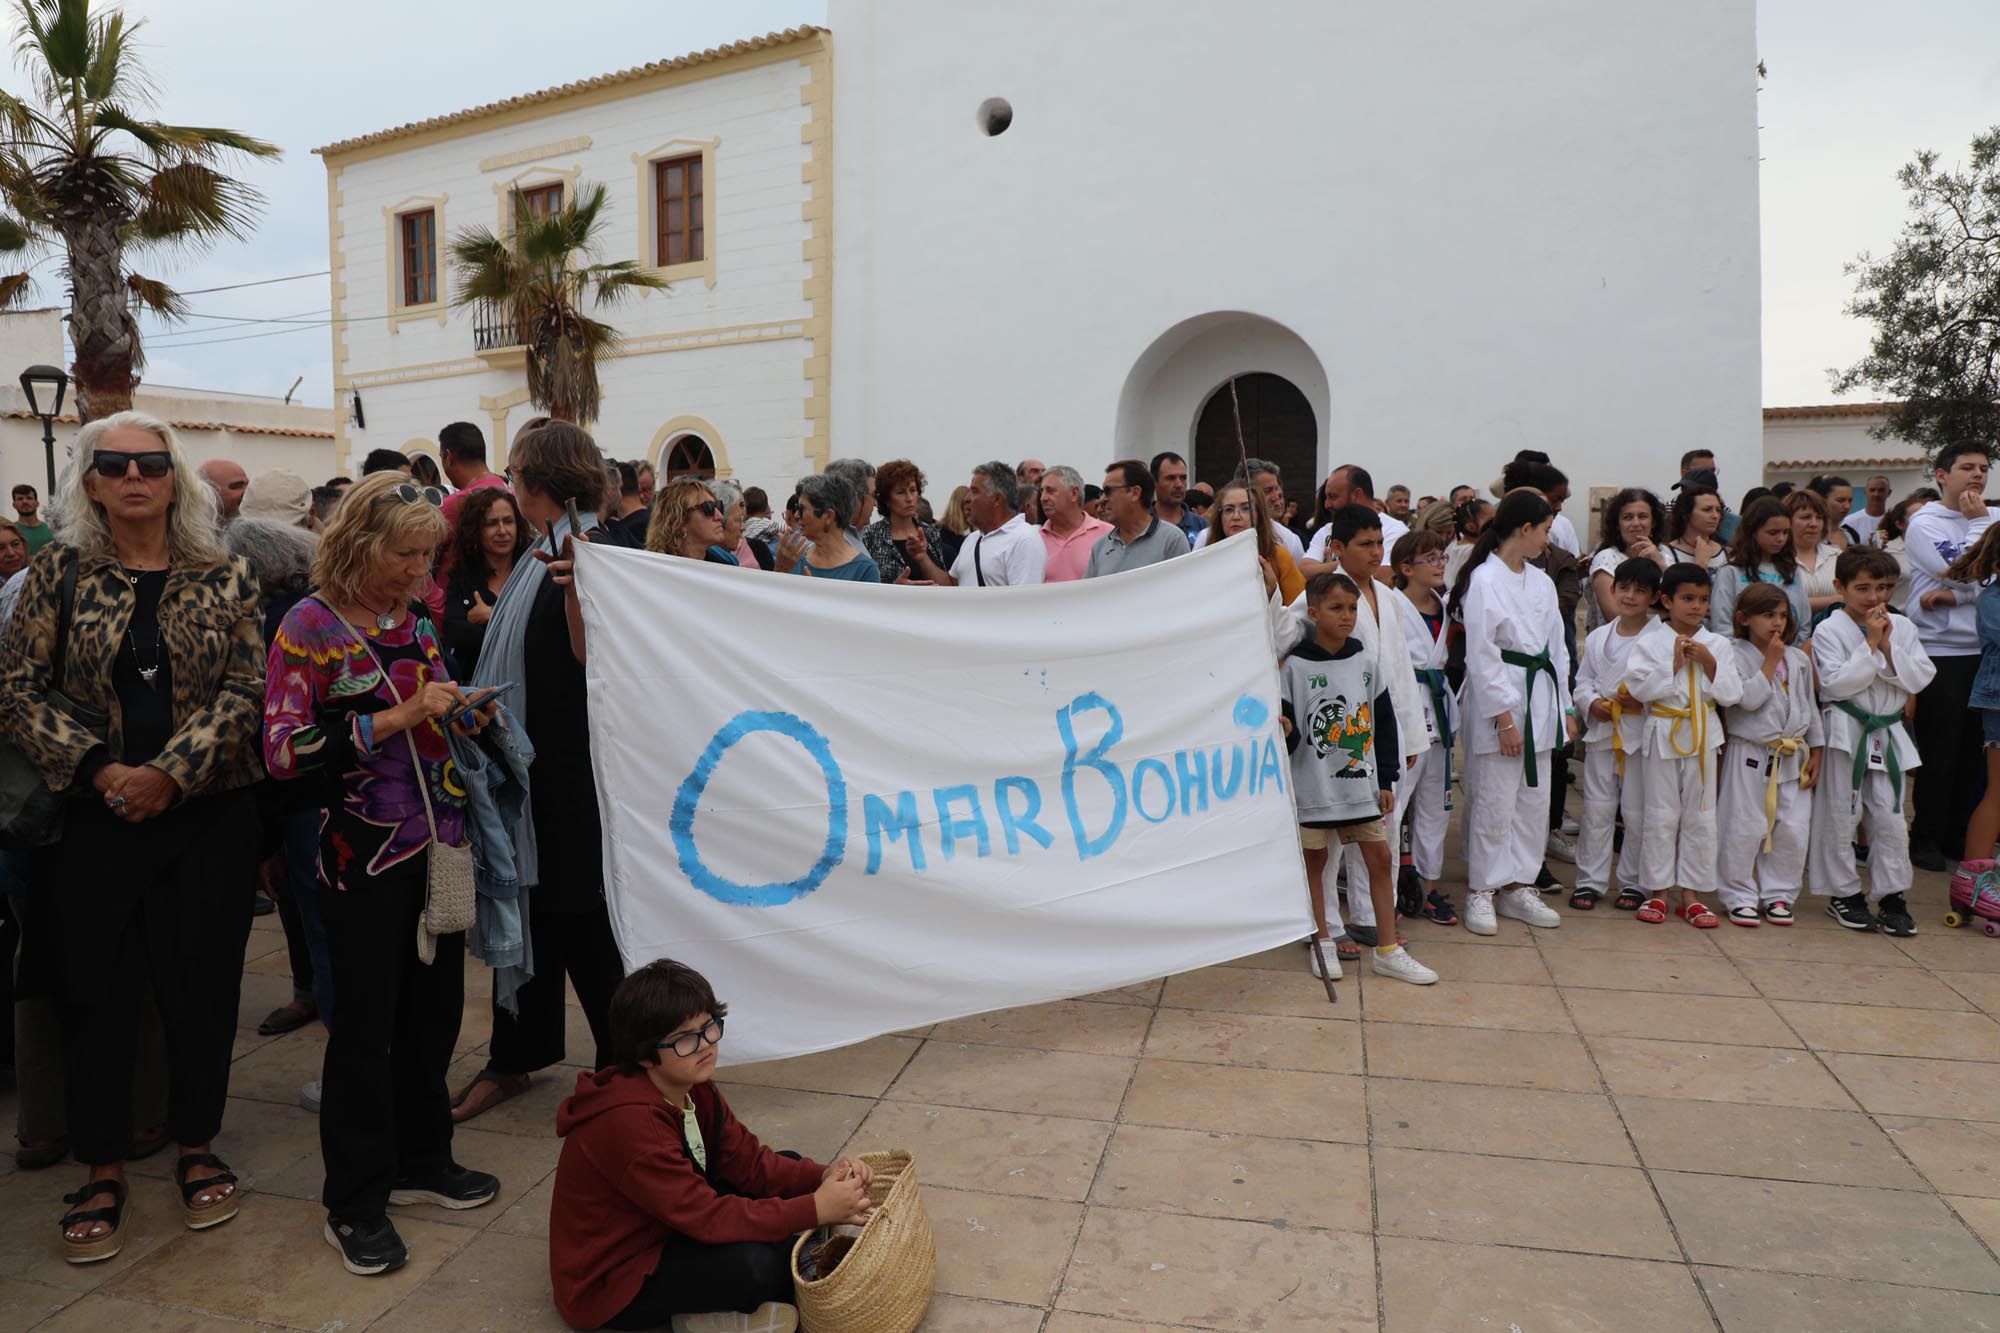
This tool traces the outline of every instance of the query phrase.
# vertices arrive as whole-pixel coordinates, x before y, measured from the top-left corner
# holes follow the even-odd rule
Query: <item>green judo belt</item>
[[[1873,714],[1846,700],[1836,700],[1834,706],[1857,722],[1861,728],[1861,735],[1855,748],[1852,780],[1855,798],[1860,798],[1868,767],[1868,750],[1871,737],[1876,733],[1891,729],[1903,719],[1901,713]],[[1885,746],[1885,765],[1895,798],[1894,811],[1900,813],[1902,809],[1903,777],[1898,751],[1892,736]]]
[[[1523,668],[1526,674],[1521,730],[1525,746],[1524,761],[1528,787],[1539,786],[1536,742],[1533,723],[1533,692],[1538,673],[1548,673],[1553,687],[1559,689],[1548,648],[1529,654],[1507,649],[1499,651],[1503,663]]]

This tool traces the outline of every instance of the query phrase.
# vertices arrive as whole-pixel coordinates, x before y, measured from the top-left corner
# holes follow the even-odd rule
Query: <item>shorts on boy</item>
[[[1387,843],[1386,822],[1378,818],[1363,822],[1329,827],[1299,826],[1301,847],[1307,851],[1326,850],[1336,838],[1342,847],[1353,844]]]

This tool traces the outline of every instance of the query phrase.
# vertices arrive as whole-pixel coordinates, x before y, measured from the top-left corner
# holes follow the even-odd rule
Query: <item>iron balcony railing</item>
[[[519,342],[515,323],[510,313],[491,302],[481,301],[474,304],[474,329],[475,351],[482,352],[517,346]]]

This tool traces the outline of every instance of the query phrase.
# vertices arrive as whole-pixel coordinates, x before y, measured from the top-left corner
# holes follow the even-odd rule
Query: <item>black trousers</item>
[[[506,1075],[528,1074],[563,1061],[566,1053],[566,976],[574,986],[596,1045],[593,1068],[601,1069],[615,1061],[607,1047],[609,999],[625,973],[609,922],[607,907],[601,894],[591,894],[587,910],[573,913],[537,910],[531,893],[528,925],[535,975],[517,991],[518,1015],[493,1005],[493,1031],[488,1069]]]
[[[795,1237],[776,1242],[744,1242],[710,1246],[677,1236],[662,1249],[658,1264],[630,1305],[603,1326],[610,1329],[634,1330],[666,1327],[672,1315],[728,1311],[750,1312],[766,1301],[792,1303],[795,1293],[790,1264]]]
[[[367,1222],[384,1217],[391,1187],[398,1178],[439,1171],[451,1164],[452,1126],[447,1074],[462,1020],[464,935],[439,936],[433,963],[421,963],[416,950],[417,921],[425,898],[425,857],[420,855],[372,878],[350,870],[347,889],[318,888],[333,986],[339,998],[340,1021],[330,1029],[324,1064],[320,1134],[326,1177],[322,1201],[335,1221]]]
[[[143,823],[129,824],[92,799],[68,802],[63,839],[38,855],[39,892],[53,916],[56,1010],[61,1032],[66,1083],[66,1117],[72,1152],[86,1166],[119,1163],[131,1154],[133,1136],[133,1079],[143,994],[151,990],[165,1039],[168,1072],[167,1129],[183,1146],[209,1143],[221,1126],[227,1096],[257,856],[254,797],[248,789],[193,798]]]
[[[1923,765],[1914,775],[1919,786],[1911,830],[1912,843],[1933,842],[1947,858],[1958,859],[1970,814],[1984,787],[1983,732],[1967,706],[1981,657],[1974,655],[1933,657],[1936,674],[1931,684],[1918,695],[1913,734]]]

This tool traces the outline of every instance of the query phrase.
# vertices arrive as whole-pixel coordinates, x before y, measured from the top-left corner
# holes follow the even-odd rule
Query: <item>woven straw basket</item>
[[[796,1240],[792,1257],[799,1314],[804,1333],[912,1333],[923,1318],[935,1290],[936,1262],[933,1232],[922,1205],[914,1159],[907,1150],[862,1154],[861,1159],[874,1171],[868,1192],[874,1211],[854,1245],[831,1274],[812,1282],[798,1276],[799,1255],[813,1233],[804,1233]]]

